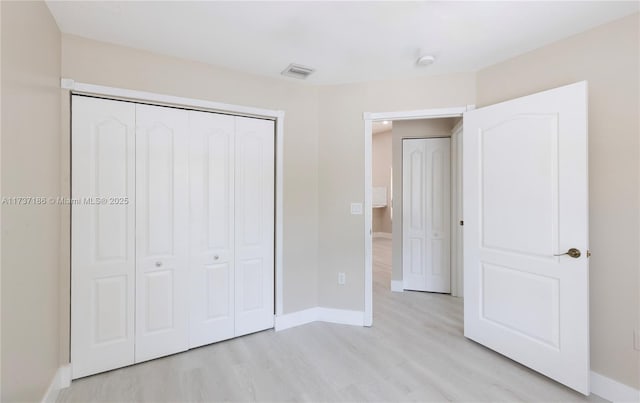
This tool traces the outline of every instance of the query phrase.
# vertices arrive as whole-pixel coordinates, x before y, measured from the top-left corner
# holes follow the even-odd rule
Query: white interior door
[[[234,148],[235,116],[192,111],[189,113],[190,127],[190,235],[190,293],[191,297],[190,324],[190,347],[196,347],[234,337],[234,192]]]
[[[134,104],[122,102],[77,96],[73,96],[72,143],[72,199],[79,201],[73,204],[71,210],[72,215],[71,346],[72,377],[76,378],[132,364],[134,360],[134,298],[135,264],[134,211],[135,108]]]
[[[411,290],[450,293],[450,287],[450,138],[432,138],[430,139],[403,139],[403,236],[402,240],[403,250],[403,281],[405,289]]]
[[[464,254],[464,330],[466,336],[562,383],[585,394],[589,394],[589,332],[588,258],[587,90],[586,81],[464,113]],[[563,254],[572,248],[579,250],[580,256]]]
[[[273,327],[274,323],[274,141],[274,121],[237,117],[236,122],[235,147],[235,303],[235,335],[239,336]]]
[[[178,109],[145,105],[136,105],[136,194],[137,198],[136,209],[136,342],[135,361],[139,362],[188,349],[188,302],[190,297],[188,263],[188,150],[188,111]]]

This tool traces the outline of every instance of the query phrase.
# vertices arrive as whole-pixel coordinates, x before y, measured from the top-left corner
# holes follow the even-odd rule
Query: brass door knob
[[[579,258],[581,255],[581,253],[579,249],[575,248],[571,248],[566,252],[561,254],[557,254],[553,256],[560,256],[567,255],[573,258]]]

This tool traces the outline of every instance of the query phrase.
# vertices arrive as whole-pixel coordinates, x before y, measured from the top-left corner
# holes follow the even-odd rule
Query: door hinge
[[[459,223],[460,226],[464,226],[464,221],[462,220],[460,220]]]

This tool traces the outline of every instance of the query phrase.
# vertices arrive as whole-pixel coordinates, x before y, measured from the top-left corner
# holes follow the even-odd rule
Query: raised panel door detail
[[[244,246],[259,245],[262,237],[262,223],[261,218],[265,213],[263,200],[264,192],[263,185],[270,172],[263,172],[264,156],[262,141],[259,135],[248,133],[239,141],[238,152],[239,156],[238,160],[244,162],[238,165],[238,172],[240,177],[236,185],[239,205],[239,224],[243,227],[239,232],[242,236],[241,244]]]
[[[558,224],[558,130],[557,114],[548,115],[522,115],[507,119],[480,131],[481,150],[480,157],[482,192],[482,244],[484,248],[499,249],[510,252],[550,258],[558,248],[557,232]]]
[[[405,289],[446,293],[450,291],[450,139],[445,138],[403,140],[403,234],[402,238],[403,250],[403,281]]]
[[[421,148],[420,149],[413,151],[410,156],[411,162],[411,170],[407,173],[410,177],[408,193],[410,196],[410,209],[408,210],[412,230],[422,230],[424,226],[424,214],[423,210],[425,206],[424,195],[425,178],[423,176],[424,154]]]
[[[486,263],[482,263],[481,274],[482,318],[500,325],[511,331],[546,344],[554,348],[559,349],[559,290],[558,279],[525,272],[512,268]],[[527,316],[521,313],[527,311]]]
[[[72,150],[71,195],[74,201],[71,207],[71,347],[72,378],[77,378],[132,364],[134,360],[134,285],[135,273],[134,236],[135,176],[134,166],[135,152],[135,105],[128,103],[73,95],[72,100]],[[125,200],[122,204],[97,204],[102,198]]]
[[[171,255],[173,251],[173,200],[174,196],[173,185],[173,151],[174,131],[161,124],[144,131],[147,148],[146,160],[147,164],[146,174],[147,196],[147,211],[148,239],[147,243],[148,255]]]
[[[205,267],[206,279],[204,283],[206,298],[206,305],[207,307],[205,320],[208,322],[215,319],[223,319],[232,318],[233,312],[230,311],[230,307],[229,300],[232,289],[232,273],[230,269],[231,266],[228,262],[223,264],[213,265]]]
[[[234,151],[235,116],[193,111],[189,113],[190,171],[190,282],[191,286],[190,325],[190,347],[195,347],[234,337],[234,295],[235,269],[234,246]]]
[[[137,104],[136,109],[136,190],[137,194],[136,215],[136,340],[135,361],[139,362],[186,350],[189,343],[189,331],[188,326],[190,293],[188,260],[189,177],[188,112],[181,109]]]
[[[275,177],[274,160],[274,122],[266,120],[236,117],[235,141],[235,230],[235,336],[246,334],[273,327],[274,319],[274,182]]]
[[[239,271],[243,277],[239,279],[243,287],[243,302],[242,306],[244,311],[247,312],[262,308],[264,303],[263,296],[263,274],[265,270],[263,259],[248,259],[238,263]]]
[[[148,272],[145,277],[145,286],[147,298],[145,319],[147,332],[152,332],[169,329],[172,329],[174,325],[173,311],[174,287],[174,281],[171,270]]]
[[[129,235],[127,227],[127,206],[120,203],[108,203],[114,198],[127,197],[128,193],[130,165],[128,160],[129,154],[129,134],[130,129],[125,123],[112,116],[97,124],[95,130],[94,146],[95,164],[95,180],[93,184],[95,188],[94,197],[106,198],[108,202],[96,205],[96,234],[95,241],[96,261],[114,259],[126,261],[128,252],[127,248]]]
[[[126,340],[128,332],[128,325],[127,320],[129,308],[127,298],[128,291],[127,287],[128,279],[128,275],[120,275],[111,277],[96,279],[94,286],[94,311],[93,316],[95,320],[95,331],[94,344],[119,342]]]

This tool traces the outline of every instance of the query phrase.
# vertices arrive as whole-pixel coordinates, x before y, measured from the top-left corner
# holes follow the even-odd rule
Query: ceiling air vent
[[[281,72],[282,75],[300,79],[305,79],[315,71],[313,68],[291,63],[286,69]]]

